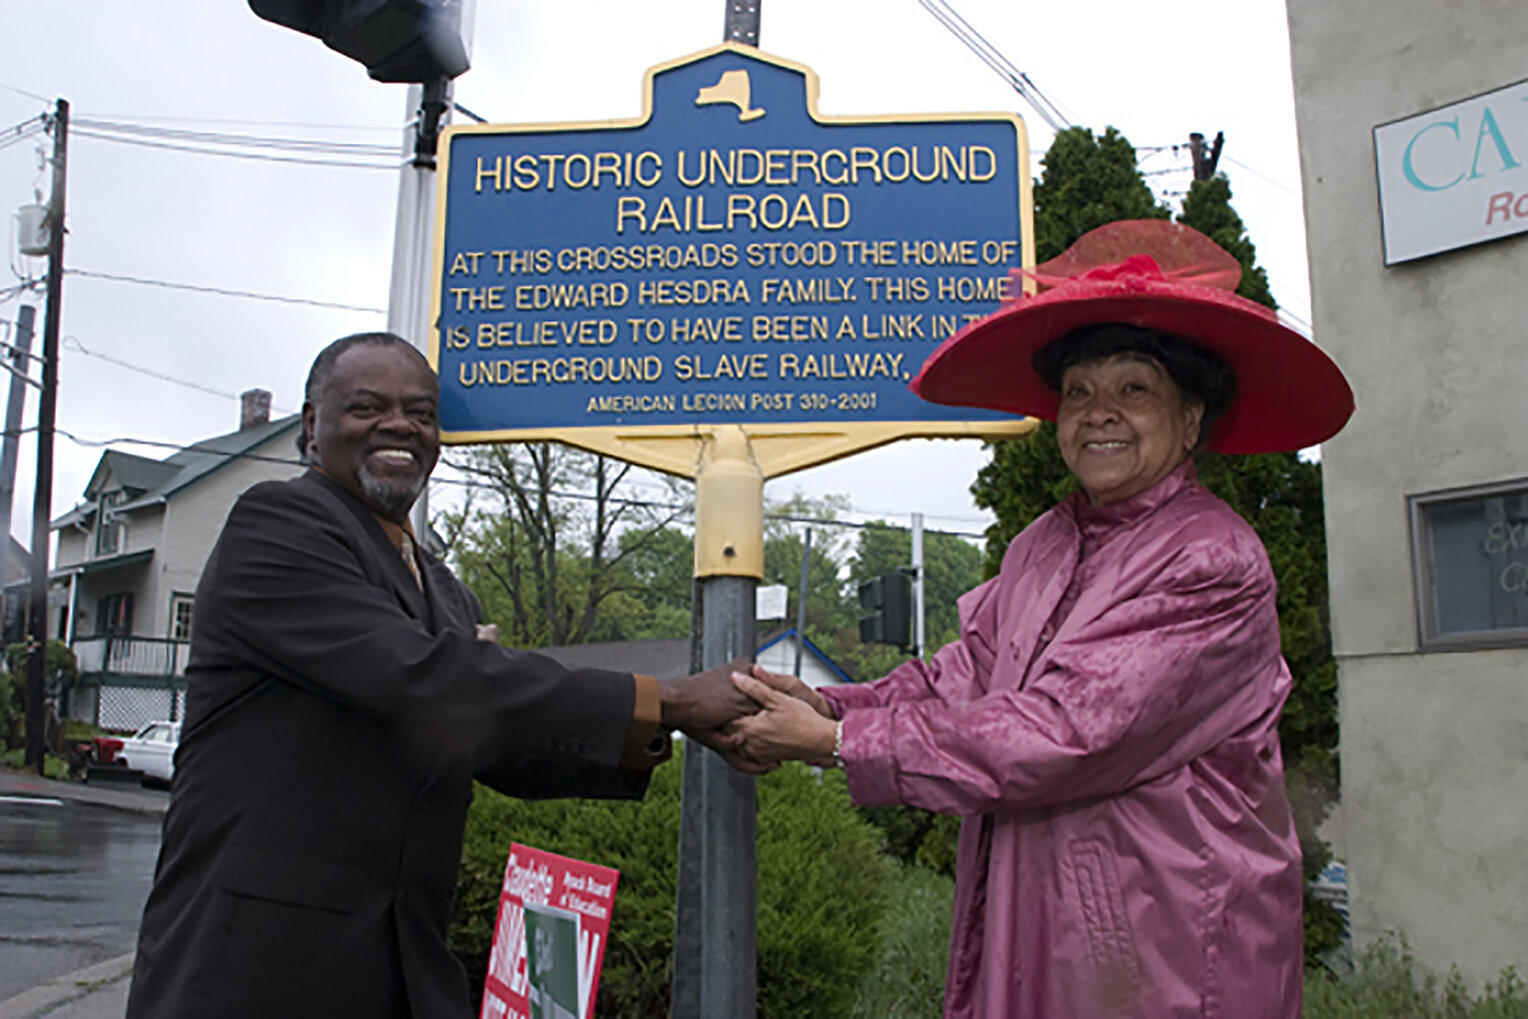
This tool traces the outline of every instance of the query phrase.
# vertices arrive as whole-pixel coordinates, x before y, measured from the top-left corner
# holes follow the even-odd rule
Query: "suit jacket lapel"
[[[313,470],[303,477],[313,481],[348,511],[350,518],[363,534],[367,545],[381,561],[383,574],[387,578],[388,586],[397,596],[408,612],[432,630],[430,604],[402,558],[401,554],[368,507],[330,479]]]

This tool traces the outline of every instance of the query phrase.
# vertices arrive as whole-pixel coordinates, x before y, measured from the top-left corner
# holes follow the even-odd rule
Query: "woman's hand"
[[[837,723],[806,701],[752,676],[734,674],[733,680],[738,689],[760,704],[762,710],[756,714],[738,719],[726,727],[726,732],[736,739],[739,753],[753,762],[774,763],[786,760],[801,760],[818,766],[832,766],[837,732]],[[800,681],[789,677],[765,673],[778,680]],[[826,709],[826,703],[819,694],[815,696]]]
[[[778,691],[805,702],[823,717],[831,719],[835,717],[831,708],[826,699],[816,690],[793,675],[773,673],[756,664],[750,668],[751,676]]]

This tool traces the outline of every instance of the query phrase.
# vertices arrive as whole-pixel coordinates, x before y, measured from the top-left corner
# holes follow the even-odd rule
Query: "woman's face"
[[[1157,360],[1146,355],[1125,353],[1075,365],[1064,370],[1057,426],[1061,455],[1094,506],[1100,506],[1144,492],[1170,473],[1197,444],[1203,404],[1187,396]]]

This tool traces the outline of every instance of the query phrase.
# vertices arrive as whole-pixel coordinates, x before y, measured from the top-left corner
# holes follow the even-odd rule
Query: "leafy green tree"
[[[1330,849],[1315,833],[1337,795],[1336,669],[1331,650],[1320,466],[1285,453],[1250,456],[1201,455],[1199,465],[1200,480],[1250,522],[1264,543],[1279,586],[1278,605],[1283,646],[1295,683],[1281,721],[1280,734],[1290,793],[1309,879],[1330,859]],[[1098,139],[1078,128],[1057,136],[1067,147],[1046,157],[1045,178],[1035,187],[1037,255],[1042,261],[1060,253],[1086,231],[1118,218],[1141,218],[1142,192],[1150,193],[1123,138],[1110,131]],[[992,445],[992,460],[980,471],[972,489],[977,504],[992,510],[998,519],[988,530],[986,573],[995,574],[1004,550],[1018,532],[1077,487],[1056,446],[1054,425],[1046,423],[1025,439]],[[1243,263],[1239,295],[1274,308],[1265,272],[1255,265],[1256,251],[1230,201],[1231,190],[1224,176],[1192,184],[1179,220],[1206,234]],[[1305,908],[1307,962],[1313,961],[1336,943],[1341,923],[1333,908],[1307,894]],[[1072,180],[1074,174],[1099,172],[1102,167],[1113,197],[1101,190],[1102,182]],[[1065,208],[1065,195],[1083,203],[1079,210]],[[1042,208],[1038,195],[1050,196]]]
[[[861,974],[869,969],[877,951],[897,867],[881,850],[880,834],[850,811],[843,775],[792,764],[758,780],[757,931],[759,1016],[847,1015]],[[619,869],[620,875],[596,1009],[602,1017],[667,1016],[674,913],[681,761],[659,767],[643,800],[632,802],[577,800],[522,802],[479,787],[470,810],[458,892],[450,932],[450,945],[468,968],[470,985],[481,994],[509,844],[516,842]]]
[[[812,529],[806,593],[806,636],[838,661],[844,634],[854,625],[854,616],[845,595],[843,575],[850,552],[841,527],[831,525],[849,506],[845,496],[810,498],[798,492],[786,500],[768,502],[766,509],[763,584],[784,584],[788,591],[786,625],[795,626],[799,608],[802,555],[805,547],[805,529]]]
[[[470,448],[450,462],[476,483],[466,506],[442,517],[458,573],[482,600],[486,619],[499,625],[504,642],[525,648],[621,638],[611,600],[623,592],[644,597],[648,586],[633,573],[631,562],[649,551],[649,542],[673,544],[673,536],[660,534],[685,512],[685,499],[676,487],[657,500],[633,488],[634,466],[551,442]],[[667,625],[650,621],[631,628],[649,630]],[[646,558],[651,567],[662,548]]]
[[[1122,219],[1167,219],[1171,211],[1160,205],[1138,170],[1135,148],[1112,126],[1096,137],[1088,128],[1074,127],[1059,131],[1042,161],[1045,171],[1033,187],[1035,244],[1037,261],[1044,262],[1062,253],[1078,237],[1092,229]]]

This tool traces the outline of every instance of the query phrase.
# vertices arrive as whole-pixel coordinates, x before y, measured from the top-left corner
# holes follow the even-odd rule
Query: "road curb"
[[[168,807],[169,796],[141,790],[124,788],[118,789],[54,780],[8,769],[0,769],[0,795],[59,799],[154,817],[163,817]]]
[[[61,976],[0,1002],[0,1019],[37,1019],[55,1013],[64,1007],[123,981],[130,977],[135,953],[129,953]]]

